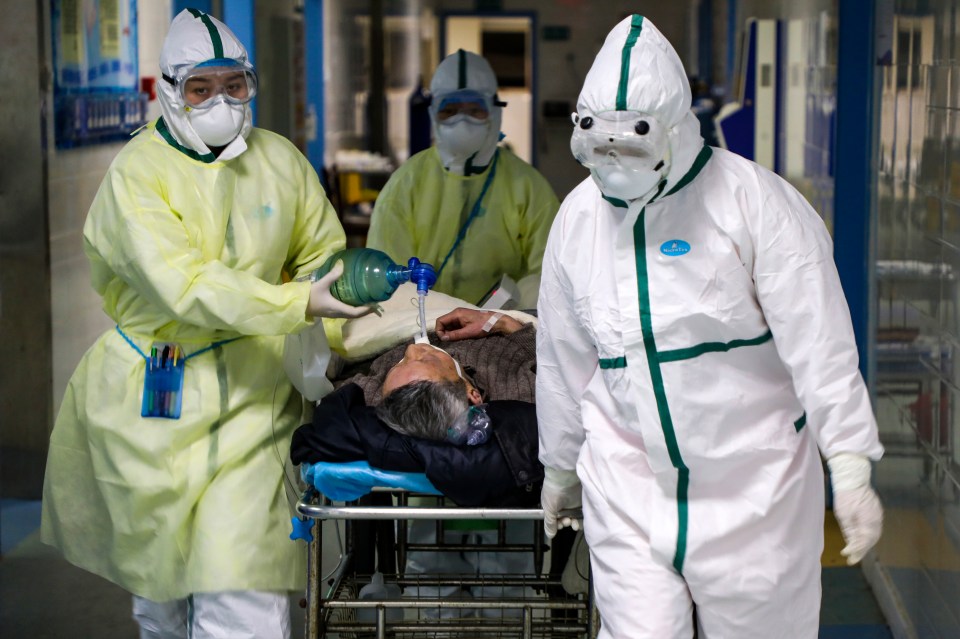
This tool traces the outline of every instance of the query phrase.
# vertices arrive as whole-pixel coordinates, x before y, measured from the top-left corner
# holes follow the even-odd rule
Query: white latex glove
[[[343,273],[343,262],[339,260],[328,273],[311,285],[311,290],[306,312],[308,316],[332,318],[358,318],[373,312],[374,308],[370,306],[363,306],[355,307],[344,303],[337,299],[330,293],[330,289],[333,284]]]
[[[552,538],[556,535],[558,528],[571,527],[575,530],[579,530],[580,526],[579,518],[583,514],[578,512],[582,505],[581,484],[575,471],[567,471],[546,467],[544,480],[541,493],[541,506],[544,511],[544,530],[548,538]]]
[[[860,455],[848,453],[840,453],[826,460],[830,469],[833,492],[833,509],[847,545],[840,553],[847,558],[848,565],[853,565],[859,562],[880,538],[882,528],[883,510],[878,497],[870,485],[871,468],[869,459]]]

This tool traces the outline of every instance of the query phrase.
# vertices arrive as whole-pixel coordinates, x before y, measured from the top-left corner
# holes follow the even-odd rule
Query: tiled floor
[[[39,503],[6,501],[0,504],[0,544],[2,548],[0,573],[0,636],[13,639],[36,639],[74,637],[90,639],[114,639],[135,637],[138,629],[130,617],[130,599],[127,593],[111,583],[71,566],[59,557],[56,552],[39,541]],[[828,517],[825,535],[823,583],[824,591],[820,639],[891,639],[891,635],[860,569],[846,567],[839,554],[842,543],[835,521]],[[300,596],[292,598],[294,604],[293,639],[303,638],[303,613],[297,605]],[[328,557],[324,563],[333,566],[334,557]],[[957,578],[953,573],[942,578]]]
[[[137,626],[131,617],[131,602],[129,593],[109,582],[75,567],[63,560],[56,551],[39,540],[39,502],[0,502],[0,540],[3,550],[0,566],[0,636],[4,639],[131,639],[137,636]],[[304,616],[298,605],[300,596],[291,597],[293,639],[303,639]]]

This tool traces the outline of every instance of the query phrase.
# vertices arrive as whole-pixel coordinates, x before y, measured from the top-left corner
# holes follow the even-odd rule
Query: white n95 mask
[[[662,178],[661,172],[650,169],[639,171],[625,169],[617,165],[607,165],[590,169],[591,176],[600,190],[605,196],[625,201],[629,201],[643,197],[651,193],[657,186]]]
[[[218,103],[209,108],[203,109],[188,109],[188,117],[190,125],[203,142],[209,147],[222,147],[227,145],[239,135],[244,123],[246,104],[231,104],[221,99]]]
[[[466,118],[452,124],[438,123],[436,127],[437,135],[437,146],[445,165],[452,163],[463,163],[481,149],[488,137],[490,128],[490,122],[476,122]]]

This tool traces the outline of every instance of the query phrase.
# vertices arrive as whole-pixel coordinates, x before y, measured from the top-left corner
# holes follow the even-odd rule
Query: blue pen
[[[169,415],[169,392],[165,390],[159,391],[160,415],[165,417]],[[161,366],[163,371],[169,371],[170,355],[170,346],[166,344],[163,348],[161,360]]]

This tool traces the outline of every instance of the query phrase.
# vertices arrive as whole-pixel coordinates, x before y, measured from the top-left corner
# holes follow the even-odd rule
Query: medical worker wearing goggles
[[[116,327],[102,335],[83,358],[70,381],[51,438],[43,498],[42,540],[59,548],[68,560],[134,593],[134,614],[144,638],[204,637],[281,638],[289,636],[289,591],[303,587],[305,550],[289,540],[290,516],[283,486],[283,464],[294,428],[300,424],[302,401],[281,373],[282,336],[308,327],[316,317],[350,317],[368,312],[339,303],[328,294],[337,270],[319,282],[283,282],[283,271],[294,277],[311,272],[345,244],[344,233],[312,167],[285,138],[251,126],[250,104],[258,85],[244,47],[224,24],[197,10],[185,10],[174,19],[161,52],[160,100],[163,116],[128,143],[113,161],[90,209],[83,233],[93,284]],[[159,370],[182,371],[179,415],[168,394],[147,391],[144,379]]]
[[[476,54],[460,50],[441,61],[432,80],[430,113],[436,145],[409,158],[391,177],[376,200],[367,241],[368,246],[382,250],[399,262],[415,255],[437,267],[439,276],[434,289],[476,304],[500,281],[504,273],[517,282],[521,295],[520,306],[531,309],[536,303],[543,253],[549,229],[560,203],[544,177],[536,169],[499,145],[503,103],[497,99],[497,80],[488,62]]]
[[[868,393],[862,380],[848,310],[833,261],[831,240],[817,212],[782,178],[737,155],[703,145],[690,105],[689,84],[676,52],[652,23],[635,14],[612,29],[587,75],[574,117],[571,151],[592,174],[565,199],[548,239],[539,304],[537,399],[541,460],[548,469],[541,496],[548,536],[564,523],[560,511],[581,505],[602,623],[601,638],[691,638],[694,601],[701,638],[816,638],[818,633],[824,514],[823,454],[832,472],[835,512],[847,544],[843,552],[851,564],[858,562],[880,536],[882,509],[870,483],[871,463],[883,454]]]

